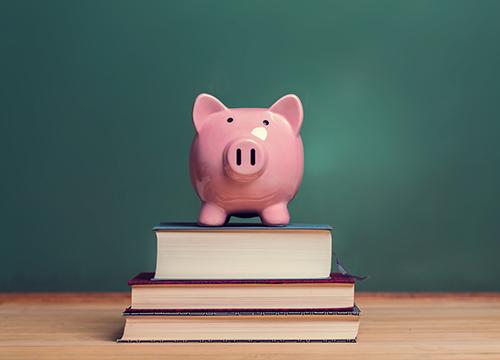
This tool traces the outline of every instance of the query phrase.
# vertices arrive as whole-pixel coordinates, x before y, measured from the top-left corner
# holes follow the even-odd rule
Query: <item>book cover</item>
[[[309,316],[323,316],[327,315],[352,316],[358,317],[362,311],[355,305],[349,309],[331,309],[325,308],[321,309],[317,308],[311,309],[165,309],[133,309],[129,307],[124,310],[122,314],[125,316],[286,316],[290,315]]]
[[[196,223],[188,222],[163,222],[153,227],[153,231],[213,231],[211,230],[222,231],[247,230],[247,231],[258,230],[264,230],[268,231],[279,230],[327,230],[331,231],[334,229],[332,226],[324,224],[291,224],[280,226],[268,226],[258,223],[230,223],[223,226],[201,226]]]
[[[208,285],[233,284],[237,285],[246,284],[310,284],[341,283],[356,283],[356,277],[347,274],[337,273],[331,273],[328,278],[312,279],[264,279],[260,280],[250,279],[235,279],[213,280],[176,280],[154,279],[155,273],[151,272],[142,272],[137,275],[128,281],[128,285],[132,286],[137,285]]]

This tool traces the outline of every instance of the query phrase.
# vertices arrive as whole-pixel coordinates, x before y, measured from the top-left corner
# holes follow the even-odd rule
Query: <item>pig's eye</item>
[[[269,121],[267,120],[263,120],[263,124],[266,126],[270,125],[269,124]]]
[[[231,117],[230,116],[227,120],[228,124],[229,123],[233,122],[234,119]]]

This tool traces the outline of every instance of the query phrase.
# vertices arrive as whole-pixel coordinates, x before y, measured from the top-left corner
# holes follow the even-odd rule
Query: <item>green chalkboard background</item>
[[[193,99],[199,92],[211,92],[231,107],[264,107],[290,91],[301,96],[304,106],[305,177],[291,208],[293,221],[328,223],[336,226],[334,248],[351,272],[371,275],[371,279],[359,286],[365,290],[431,291],[500,290],[500,45],[500,1],[70,1],[0,1],[0,291],[127,290],[126,280],[139,271],[154,270],[155,242],[151,227],[159,221],[196,219],[199,203],[189,183],[187,159],[193,132],[190,116]]]

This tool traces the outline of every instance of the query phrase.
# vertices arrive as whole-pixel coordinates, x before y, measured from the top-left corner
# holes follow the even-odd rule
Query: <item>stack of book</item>
[[[280,227],[241,225],[227,225],[223,227],[202,227],[192,224],[162,224],[154,228],[157,235],[157,264],[155,273],[141,273],[129,281],[132,295],[131,306],[123,312],[126,322],[124,332],[120,342],[355,342],[358,330],[360,312],[354,303],[355,277],[340,273],[331,273],[332,249],[332,228],[324,225],[291,225]]]

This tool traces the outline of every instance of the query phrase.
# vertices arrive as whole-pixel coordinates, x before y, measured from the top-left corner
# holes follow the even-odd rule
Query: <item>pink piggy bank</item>
[[[200,94],[195,101],[193,111],[193,121],[196,132],[191,148],[190,159],[190,170],[192,183],[203,204],[197,221],[200,225],[217,226],[225,224],[231,216],[246,217],[259,216],[265,225],[284,225],[289,223],[288,203],[295,196],[303,175],[303,146],[299,131],[303,120],[303,109],[300,99],[294,95],[287,95],[281,98],[269,108],[228,108],[216,98],[207,94]]]

